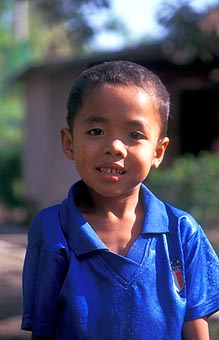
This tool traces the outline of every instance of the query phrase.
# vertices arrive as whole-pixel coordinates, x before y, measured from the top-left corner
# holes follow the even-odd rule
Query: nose
[[[125,144],[119,139],[114,139],[110,141],[109,140],[105,148],[107,154],[113,155],[114,156],[118,156],[123,158],[126,157],[127,153],[127,149]]]

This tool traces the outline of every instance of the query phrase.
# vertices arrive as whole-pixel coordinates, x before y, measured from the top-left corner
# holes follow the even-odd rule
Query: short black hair
[[[73,122],[75,117],[79,111],[86,94],[91,90],[107,83],[118,85],[131,86],[135,85],[137,87],[144,89],[147,93],[155,98],[155,104],[157,105],[157,109],[161,122],[161,135],[165,136],[167,132],[170,102],[169,94],[161,80],[151,71],[139,64],[128,61],[119,60],[121,61],[111,61],[102,63],[91,67],[81,73],[81,74],[75,82],[70,92],[67,103],[67,122],[69,129],[72,129]]]

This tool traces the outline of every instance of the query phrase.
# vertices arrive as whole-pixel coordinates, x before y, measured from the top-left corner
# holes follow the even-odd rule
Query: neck
[[[144,214],[141,200],[139,194],[140,185],[130,192],[123,195],[111,197],[104,197],[99,195],[88,188],[92,203],[89,209],[85,209],[84,206],[81,206],[81,213],[92,227],[97,234],[108,247],[112,251],[119,254],[124,255],[127,253],[133,242],[138,236],[141,230],[143,218],[143,214]]]
[[[140,186],[132,190],[132,191],[122,195],[114,197],[104,197],[89,189],[90,194],[93,202],[95,215],[96,214],[107,217],[110,215],[115,217],[116,218],[120,219],[127,215],[135,214],[138,209],[140,206],[139,194]]]

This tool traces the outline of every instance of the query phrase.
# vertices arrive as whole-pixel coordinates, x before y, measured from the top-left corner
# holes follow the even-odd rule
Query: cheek
[[[154,158],[154,153],[155,153],[154,149],[156,148],[152,148],[149,144],[148,146],[147,144],[137,148],[136,150],[132,150],[132,157],[135,157],[137,162],[138,161],[143,163],[147,163],[151,161],[150,160]]]
[[[89,159],[89,162],[91,158],[94,158],[94,156],[92,156],[94,151],[94,149],[92,145],[92,143],[85,143],[81,140],[78,140],[76,144],[75,143],[74,152],[74,158],[75,162],[80,163],[88,162]]]
[[[139,169],[137,171],[141,172],[143,174],[147,175],[153,165],[155,157],[156,152],[155,151],[153,148],[146,148],[144,147],[133,153],[132,154],[133,163],[135,164],[135,169]]]

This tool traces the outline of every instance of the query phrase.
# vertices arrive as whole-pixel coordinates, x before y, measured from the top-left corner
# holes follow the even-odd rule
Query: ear
[[[154,158],[152,163],[152,167],[154,168],[158,168],[162,161],[164,157],[165,152],[169,143],[169,138],[167,137],[163,137],[165,138],[160,139],[158,143],[155,151]]]
[[[62,128],[61,131],[61,142],[63,151],[66,156],[69,160],[74,160],[73,145],[73,138],[72,134],[70,130],[66,128]]]

